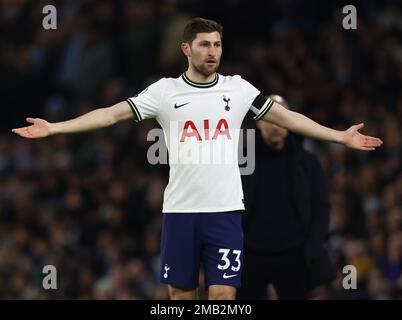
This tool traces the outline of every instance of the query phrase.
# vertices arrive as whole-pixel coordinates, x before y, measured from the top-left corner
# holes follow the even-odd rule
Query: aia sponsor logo
[[[228,123],[226,119],[222,118],[218,122],[215,128],[212,133],[210,129],[210,123],[208,119],[203,120],[203,128],[197,128],[194,122],[190,120],[186,121],[183,127],[183,130],[181,135],[180,142],[185,142],[186,140],[194,137],[197,141],[207,140],[205,141],[212,140],[216,140],[219,136],[223,136],[230,140],[232,139]]]

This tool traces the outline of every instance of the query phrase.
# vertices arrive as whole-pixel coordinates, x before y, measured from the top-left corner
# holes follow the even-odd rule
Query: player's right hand
[[[41,138],[46,137],[52,134],[51,129],[51,124],[45,120],[38,118],[26,118],[27,123],[28,122],[33,124],[32,125],[24,127],[11,129],[13,130],[11,131],[23,137],[28,138]]]

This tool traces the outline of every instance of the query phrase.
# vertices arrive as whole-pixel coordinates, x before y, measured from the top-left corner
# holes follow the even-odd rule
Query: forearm
[[[56,134],[75,133],[93,130],[109,126],[115,124],[116,120],[110,111],[110,108],[99,108],[101,109],[96,109],[76,118],[69,120],[55,123],[51,123],[51,133]]]
[[[305,116],[299,113],[291,111],[276,102],[275,101],[271,108],[264,116],[262,120],[273,123],[284,128],[301,135],[332,142],[340,143],[344,144],[344,132],[332,129],[321,125],[312,120]]]
[[[289,111],[291,114],[285,122],[284,120],[283,126],[284,126],[291,131],[301,135],[307,136],[318,139],[343,144],[343,136],[344,132],[332,129],[319,124],[311,119],[299,113],[295,112]]]

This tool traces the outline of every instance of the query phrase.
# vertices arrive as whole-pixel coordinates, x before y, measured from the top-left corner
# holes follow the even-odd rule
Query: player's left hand
[[[375,148],[379,147],[383,144],[382,140],[376,137],[367,136],[357,132],[364,127],[364,123],[359,123],[361,124],[351,126],[350,128],[345,131],[344,130],[343,144],[348,147],[354,149],[369,151],[375,150]]]

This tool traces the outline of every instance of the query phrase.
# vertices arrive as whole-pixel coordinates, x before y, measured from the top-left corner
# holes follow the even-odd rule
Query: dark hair
[[[187,24],[184,29],[183,36],[183,42],[186,42],[190,44],[192,43],[198,33],[209,33],[217,31],[220,35],[222,39],[223,33],[223,29],[222,25],[221,25],[215,21],[201,18],[197,17],[190,20]]]

